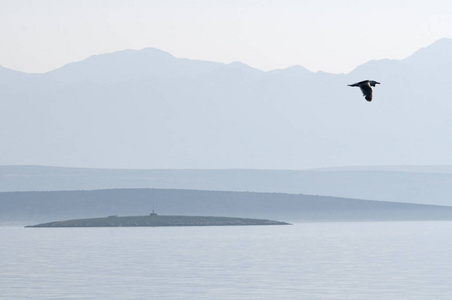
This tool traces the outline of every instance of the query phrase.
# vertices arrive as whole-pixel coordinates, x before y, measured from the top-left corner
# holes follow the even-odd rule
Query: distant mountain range
[[[452,106],[448,89],[452,84],[452,39],[442,39],[402,60],[387,60],[371,61],[358,67],[348,74],[313,73],[300,66],[265,72],[250,67],[240,62],[226,64],[177,58],[159,49],[127,50],[109,54],[97,55],[44,74],[27,74],[0,67],[0,165],[19,164],[117,168],[206,169],[231,168],[262,169],[300,169],[352,165],[411,165],[415,164],[452,165]],[[348,83],[356,82],[365,79],[374,79],[382,82],[374,91],[374,101],[368,104],[362,97],[359,89],[347,87]]]
[[[112,215],[128,216],[149,214],[155,208],[158,214],[167,215],[218,216],[275,219],[282,221],[395,221],[418,220],[452,220],[452,207],[349,199],[344,198],[286,194],[278,193],[227,192],[209,191],[179,190],[144,189],[117,189],[113,190],[77,191],[43,192],[24,192],[0,193],[0,224],[17,223],[27,225],[32,225],[39,222],[46,222],[69,219],[106,217]]]
[[[410,166],[350,167],[295,171],[287,170],[248,170],[240,169],[218,170],[137,170],[68,168],[35,166],[0,166],[0,192],[27,191],[50,191],[136,188],[179,189],[222,191],[267,192],[319,195],[360,199],[430,204],[452,206],[452,166]]]

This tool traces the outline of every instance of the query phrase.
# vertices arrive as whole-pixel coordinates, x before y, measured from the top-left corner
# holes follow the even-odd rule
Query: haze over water
[[[449,299],[452,295],[452,268],[447,263],[452,243],[449,238],[452,227],[451,222],[352,222],[348,223],[298,223],[291,226],[141,228],[27,229],[19,227],[0,227],[2,242],[0,246],[0,286],[0,299],[237,299]]]

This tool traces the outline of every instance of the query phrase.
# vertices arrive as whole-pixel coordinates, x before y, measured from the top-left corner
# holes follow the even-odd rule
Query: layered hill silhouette
[[[0,166],[0,192],[29,191],[55,191],[133,188],[181,189],[217,191],[270,192],[317,195],[362,199],[452,206],[452,166],[409,166],[349,167],[294,171],[290,170],[247,170],[243,169],[215,170],[151,170],[95,169],[53,167],[35,166]]]
[[[18,223],[30,225],[34,223],[70,219],[106,217],[113,215],[128,216],[149,214],[155,208],[159,215],[217,216],[274,219],[282,221],[292,220],[297,221],[369,221],[446,220],[452,220],[452,207],[350,199],[345,198],[314,196],[299,194],[235,192],[180,190],[150,189],[115,189],[111,190],[45,192],[22,192],[0,193],[0,223]]]
[[[313,73],[300,66],[265,72],[250,67],[242,63],[226,64],[177,58],[159,49],[127,50],[109,54],[97,55],[44,74],[27,74],[0,67],[0,138],[2,145],[0,165],[21,164],[121,168],[229,168],[300,169],[347,165],[440,164],[452,164],[450,129],[452,125],[452,102],[448,98],[448,87],[452,85],[452,39],[442,39],[402,60],[387,60],[371,61],[346,74]],[[374,101],[367,104],[358,90],[347,87],[348,83],[356,82],[364,79],[375,79],[382,83],[374,92]]]

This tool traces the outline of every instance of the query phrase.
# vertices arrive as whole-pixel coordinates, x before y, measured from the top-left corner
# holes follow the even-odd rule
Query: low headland
[[[157,227],[180,226],[238,226],[261,225],[291,225],[288,223],[263,219],[236,218],[230,217],[196,216],[182,216],[160,215],[153,213],[149,215],[143,216],[111,216],[100,218],[77,219],[71,220],[50,222],[25,227],[41,228],[58,227]]]

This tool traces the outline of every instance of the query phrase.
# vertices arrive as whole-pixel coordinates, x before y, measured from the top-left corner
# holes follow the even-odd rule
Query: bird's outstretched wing
[[[370,102],[371,100],[372,102],[372,93],[373,95],[372,89],[368,83],[366,84],[360,84],[359,86],[366,100]]]
[[[359,87],[364,84],[368,84],[369,81],[367,80],[363,80],[365,81],[361,81],[353,84],[349,84],[348,86],[353,87]]]

